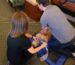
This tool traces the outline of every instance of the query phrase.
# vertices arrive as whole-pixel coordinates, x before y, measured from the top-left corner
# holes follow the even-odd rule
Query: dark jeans
[[[75,42],[75,38],[69,42],[67,43],[61,44],[56,38],[52,37],[48,42],[48,47],[55,52],[67,55],[67,56],[71,56],[73,51],[74,53],[75,51],[75,45],[72,44]]]

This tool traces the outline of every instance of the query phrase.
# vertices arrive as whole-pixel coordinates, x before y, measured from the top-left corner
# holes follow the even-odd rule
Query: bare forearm
[[[42,49],[46,47],[46,45],[48,44],[44,43],[42,45],[36,48],[33,47],[33,46],[27,50],[32,54],[34,54],[38,52]]]

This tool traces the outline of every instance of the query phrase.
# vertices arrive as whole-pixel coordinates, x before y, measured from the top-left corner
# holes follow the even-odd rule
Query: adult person
[[[71,51],[75,51],[75,45],[74,47],[73,43],[75,40],[75,29],[73,27],[68,21],[64,14],[57,6],[53,5],[49,5],[49,0],[35,0],[37,1],[37,5],[41,11],[44,11],[41,17],[40,21],[42,28],[42,30],[43,34],[47,32],[46,29],[44,30],[45,27],[49,27],[48,28],[51,32],[53,36],[52,39],[49,40],[49,47],[55,51],[61,53],[63,53],[67,55],[71,55],[70,54]]]
[[[12,28],[8,36],[7,41],[7,56],[8,60],[10,63],[10,65],[26,65],[27,62],[33,55],[34,54],[41,50],[42,48],[46,47],[47,44],[45,43],[40,46],[36,48],[33,47],[31,42],[30,39],[32,36],[32,35],[28,33],[28,19],[26,15],[23,11],[18,5],[16,8],[16,11],[13,15],[11,20],[12,26]]]

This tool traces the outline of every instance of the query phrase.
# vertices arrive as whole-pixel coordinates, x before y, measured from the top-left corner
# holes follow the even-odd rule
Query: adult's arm
[[[35,48],[32,46],[32,43],[30,47],[27,49],[31,54],[34,54],[40,51],[41,49],[45,48],[47,46],[47,43],[46,42],[43,42],[39,47]],[[28,38],[32,38],[32,35],[28,33],[25,34],[25,36],[27,36]],[[36,37],[34,37],[34,41],[39,41],[36,39]],[[36,44],[37,42],[35,42]],[[33,43],[33,42],[32,42]]]
[[[31,54],[35,54],[35,53],[39,52],[39,51],[47,46],[47,43],[45,42],[43,42],[42,45],[36,48],[35,49],[32,45],[28,50]]]

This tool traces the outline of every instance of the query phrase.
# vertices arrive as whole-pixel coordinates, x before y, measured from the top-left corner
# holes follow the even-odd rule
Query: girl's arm
[[[44,43],[40,46],[36,48],[35,49],[32,45],[28,50],[31,54],[34,54],[38,52],[42,49],[46,47],[47,45],[47,43],[46,42],[42,42]]]

